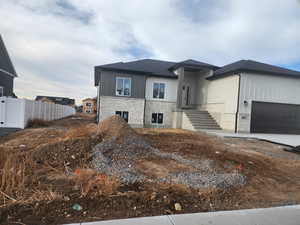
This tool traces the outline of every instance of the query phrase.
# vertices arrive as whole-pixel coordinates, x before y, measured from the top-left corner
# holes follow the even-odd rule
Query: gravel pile
[[[146,158],[150,157],[153,153],[153,148],[143,140],[137,136],[128,136],[124,141],[124,143],[118,143],[115,137],[111,139],[102,142],[94,147],[94,154],[92,163],[95,168],[100,172],[119,177],[123,182],[128,184],[131,183],[140,182],[146,179],[146,177],[135,169],[134,164],[135,160],[140,159]]]
[[[168,176],[169,177],[159,179],[158,181],[163,183],[176,184],[181,184],[194,188],[221,188],[223,189],[245,184],[245,177],[242,175],[238,173],[216,173],[212,171],[211,173],[191,172],[187,172],[173,173]]]
[[[135,133],[133,129],[128,126],[125,122],[114,116],[103,122],[104,123],[105,131],[103,131],[103,136],[106,132],[110,134],[104,141],[94,147],[93,152],[93,159],[92,164],[99,172],[118,177],[123,183],[128,184],[147,181],[152,182],[160,182],[174,184],[182,184],[194,188],[207,188],[211,187],[222,188],[227,188],[238,185],[243,185],[245,182],[245,177],[237,172],[227,173],[221,173],[216,171],[216,166],[212,160],[203,160],[187,159],[175,153],[168,153],[162,152],[158,149],[154,148],[139,135]],[[149,159],[154,157],[157,158],[174,160],[179,163],[193,168],[196,172],[187,172],[171,173],[165,178],[154,179],[146,176],[135,168],[135,164],[136,160]],[[113,127],[114,131],[110,131],[109,125],[110,123],[114,124]],[[118,122],[121,125],[118,127]]]

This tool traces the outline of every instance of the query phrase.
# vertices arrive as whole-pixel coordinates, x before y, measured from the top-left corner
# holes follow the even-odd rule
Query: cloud
[[[1,20],[0,29],[19,76],[16,80],[16,94],[23,97],[33,97],[37,95],[56,95],[74,97],[78,102],[81,98],[96,96],[96,90],[93,86],[93,69],[95,65],[150,57],[154,58],[177,61],[191,58],[218,65],[223,65],[241,59],[253,59],[269,63],[288,66],[292,68],[299,68],[300,62],[300,5],[299,1],[285,1],[259,0],[247,1],[225,0],[192,0],[188,1],[174,0],[154,0],[150,1],[130,0],[114,0],[106,1],[84,0],[13,0],[0,2],[0,14],[2,18],[10,18]]]

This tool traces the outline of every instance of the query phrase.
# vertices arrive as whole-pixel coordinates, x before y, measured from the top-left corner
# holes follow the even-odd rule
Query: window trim
[[[152,113],[151,114],[151,124],[154,125],[164,125],[164,113],[160,112],[154,112]],[[156,114],[157,116],[157,122],[156,123],[152,121],[153,115],[154,114]],[[162,114],[162,123],[158,123],[158,115],[160,114]]]
[[[132,93],[131,95],[132,89],[132,78],[130,77],[122,77],[118,76],[116,77],[115,88],[115,92],[116,96],[127,97],[131,97]],[[130,81],[129,95],[125,95],[124,89],[125,91],[124,85],[125,87],[125,82],[124,82],[126,79]],[[122,80],[122,90],[123,94],[119,94],[118,91],[117,87],[118,83],[118,80]]]
[[[152,89],[152,99],[160,100],[161,99],[166,99],[166,83],[162,82],[153,82]],[[156,84],[158,84],[158,93],[157,97],[154,97],[154,89]],[[164,89],[162,90],[164,90],[163,94],[163,98],[160,98],[160,86],[163,85],[164,85]]]
[[[128,123],[129,123],[129,111],[115,111],[115,115],[118,115],[122,118]],[[127,113],[127,121],[124,117],[124,114]]]
[[[2,86],[0,86],[0,97],[4,97],[4,87]]]

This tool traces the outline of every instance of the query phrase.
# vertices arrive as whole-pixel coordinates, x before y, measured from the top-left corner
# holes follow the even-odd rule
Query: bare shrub
[[[27,126],[25,127],[30,128],[35,128],[44,127],[48,127],[50,124],[50,122],[45,120],[39,119],[32,119],[27,122]]]

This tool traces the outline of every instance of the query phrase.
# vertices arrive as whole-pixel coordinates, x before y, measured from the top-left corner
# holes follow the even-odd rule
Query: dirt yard
[[[284,151],[282,146],[260,141],[240,139],[227,139],[176,129],[132,129],[116,116],[97,126],[93,117],[78,115],[69,118],[44,124],[40,127],[26,129],[0,139],[0,224],[59,224],[156,215],[265,207],[300,203],[300,155]]]

